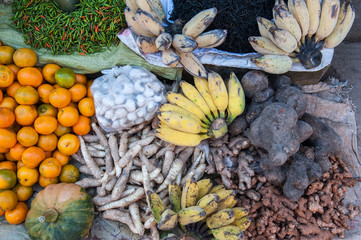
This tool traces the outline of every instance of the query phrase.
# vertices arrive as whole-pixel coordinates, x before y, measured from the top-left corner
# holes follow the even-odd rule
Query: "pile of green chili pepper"
[[[54,0],[15,0],[12,5],[14,15],[13,19],[16,29],[24,34],[25,43],[35,49],[40,48],[45,48],[50,49],[53,54],[69,54],[74,52],[78,52],[82,55],[98,52],[112,45],[119,45],[119,40],[116,35],[126,26],[123,12],[125,7],[124,1],[114,0],[80,0],[73,12],[68,13],[59,9]]]

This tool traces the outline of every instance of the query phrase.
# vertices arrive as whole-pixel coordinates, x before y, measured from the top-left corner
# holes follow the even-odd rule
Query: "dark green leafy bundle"
[[[59,9],[54,0],[15,0],[12,5],[14,16],[11,20],[13,20],[17,30],[24,34],[25,42],[33,48],[46,48],[51,50],[53,54],[69,54],[74,52],[78,52],[83,55],[89,53],[94,53],[112,45],[118,45],[119,41],[117,35],[126,25],[123,13],[125,6],[124,1],[112,0],[81,0],[74,11],[69,13]]]
[[[199,12],[208,8],[215,7],[218,9],[218,13],[214,21],[206,31],[214,29],[227,29],[228,31],[227,37],[224,43],[217,47],[218,49],[233,52],[241,53],[254,52],[254,51],[248,41],[248,37],[254,35],[259,35],[256,18],[259,16],[264,17],[268,19],[272,19],[272,8],[275,2],[274,0],[173,0],[174,4],[174,9],[171,18],[173,20],[180,19],[186,22]]]

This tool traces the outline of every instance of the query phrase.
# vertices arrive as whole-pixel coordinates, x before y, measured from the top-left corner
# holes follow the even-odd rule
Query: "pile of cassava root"
[[[159,124],[155,121],[151,122],[138,125],[129,130],[118,134],[104,133],[96,123],[92,123],[93,134],[79,136],[81,146],[79,151],[71,157],[83,164],[78,170],[87,176],[75,183],[85,188],[96,188],[93,200],[98,212],[102,212],[103,218],[120,222],[127,225],[132,232],[145,237],[149,235],[152,240],[160,239],[156,224],[146,200],[146,194],[148,190],[156,191],[166,205],[170,205],[168,194],[168,185],[171,181],[175,181],[182,186],[189,178],[194,177],[198,180],[202,178],[206,167],[205,156],[199,148],[185,147],[177,147],[162,141],[155,137],[153,129]]]
[[[257,240],[272,240],[279,239],[302,240],[332,240],[336,236],[343,239],[345,231],[350,229],[350,223],[360,212],[360,207],[352,204],[345,206],[343,199],[348,187],[354,187],[358,179],[353,177],[351,173],[343,161],[336,157],[331,157],[331,167],[330,171],[325,173],[308,187],[304,195],[296,202],[291,201],[283,195],[282,189],[268,182],[265,177],[259,176],[252,178],[252,183],[251,188],[247,190],[240,197],[238,205],[247,208],[252,221],[250,227],[245,231],[245,235],[250,239]]]

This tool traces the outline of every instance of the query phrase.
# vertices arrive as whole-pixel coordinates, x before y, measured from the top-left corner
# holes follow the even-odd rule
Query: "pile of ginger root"
[[[240,197],[238,205],[247,209],[252,220],[250,227],[244,233],[249,239],[258,240],[274,240],[278,239],[301,240],[331,240],[335,237],[343,239],[345,236],[345,230],[350,230],[352,222],[360,213],[360,207],[352,204],[344,205],[343,199],[348,188],[354,187],[359,179],[353,177],[351,173],[343,161],[337,157],[330,157],[331,167],[330,171],[325,173],[308,187],[304,195],[296,202],[290,200],[283,195],[282,189],[268,182],[265,177],[259,175],[252,178],[252,185],[251,189],[245,191]]]

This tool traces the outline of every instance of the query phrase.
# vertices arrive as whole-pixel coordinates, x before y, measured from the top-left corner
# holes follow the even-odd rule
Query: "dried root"
[[[291,201],[283,195],[282,190],[268,182],[262,184],[258,191],[253,189],[261,182],[259,178],[252,185],[253,190],[247,190],[246,195],[241,195],[240,200],[238,204],[248,209],[250,217],[254,217],[250,227],[245,231],[245,235],[250,239],[291,239],[314,240],[332,240],[336,236],[343,239],[345,230],[350,229],[348,221],[354,219],[360,212],[360,207],[349,204],[346,208],[342,202],[342,200],[348,187],[354,187],[356,182],[352,175],[342,161],[339,158],[331,157],[331,170],[320,177],[307,188],[304,195],[296,202]]]

